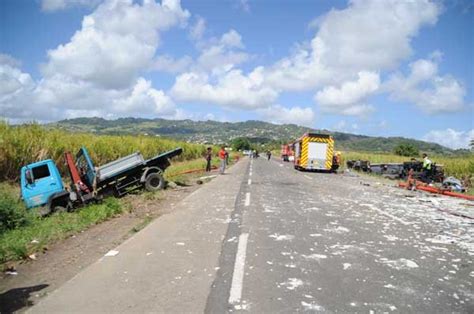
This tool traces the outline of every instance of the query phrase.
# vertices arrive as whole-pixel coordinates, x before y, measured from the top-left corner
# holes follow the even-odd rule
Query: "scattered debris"
[[[273,238],[277,241],[290,241],[295,237],[292,235],[281,235],[274,233],[276,234],[273,234],[268,237]]]
[[[286,282],[280,284],[283,286],[287,286],[285,287],[289,290],[294,290],[298,287],[302,285],[303,285],[303,281],[301,279],[293,278],[288,278],[290,279]]]
[[[466,190],[461,181],[454,177],[450,176],[443,181],[443,188],[445,188],[455,192],[465,192]]]
[[[15,266],[9,266],[11,267],[7,267],[4,273],[7,275],[11,275],[15,276],[19,274],[18,273],[14,267]]]
[[[119,251],[115,250],[111,250],[109,251],[103,256],[107,257],[111,257],[115,256],[119,254]]]
[[[167,187],[172,189],[176,189],[178,186],[175,182],[171,181],[167,182]]]

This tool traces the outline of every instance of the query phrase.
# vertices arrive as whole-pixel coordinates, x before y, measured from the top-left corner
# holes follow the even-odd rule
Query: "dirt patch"
[[[16,271],[17,275],[10,275],[3,273],[0,278],[0,313],[8,313],[24,310],[38,302],[40,298],[53,291],[80,272],[80,271],[96,261],[107,252],[135,234],[149,223],[158,217],[171,212],[175,209],[174,205],[200,187],[196,182],[196,175],[188,178],[189,186],[180,186],[153,194],[147,193],[139,195],[130,195],[123,198],[124,202],[130,204],[131,210],[103,223],[93,226],[64,240],[50,245],[43,253],[38,253],[35,261],[23,261],[11,264]]]

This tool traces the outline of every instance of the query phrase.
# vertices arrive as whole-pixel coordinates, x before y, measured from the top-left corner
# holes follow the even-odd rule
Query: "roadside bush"
[[[408,144],[401,144],[394,148],[394,154],[401,156],[411,157],[415,157],[419,155],[419,149],[415,146],[411,144],[407,143]]]
[[[15,197],[13,191],[5,185],[1,184],[0,187],[0,234],[4,233],[5,231],[17,228],[26,224],[28,220],[27,212],[24,206],[20,200]]]

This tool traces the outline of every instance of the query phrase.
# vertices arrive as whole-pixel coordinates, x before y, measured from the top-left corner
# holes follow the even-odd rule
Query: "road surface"
[[[466,218],[472,211],[472,203],[393,188],[372,179],[349,174],[343,175],[297,172],[288,163],[260,158],[252,160],[245,159],[230,168],[227,174],[216,178],[178,204],[172,213],[158,219],[136,235],[112,251],[30,309],[32,313],[73,313],[205,312],[209,313],[238,312],[264,313],[310,311],[379,313],[386,312],[423,313],[474,312],[473,219]]]

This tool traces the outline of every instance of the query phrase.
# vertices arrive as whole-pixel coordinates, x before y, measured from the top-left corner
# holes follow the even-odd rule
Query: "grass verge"
[[[43,251],[52,243],[64,239],[89,227],[107,220],[126,211],[131,211],[131,204],[123,200],[114,198],[107,198],[100,204],[91,205],[78,209],[74,212],[68,213],[57,213],[47,217],[40,217],[35,210],[27,210],[18,198],[19,192],[18,188],[6,183],[0,183],[0,264],[17,260],[26,259],[32,254]],[[165,179],[185,184],[189,176],[181,173],[191,170],[202,169],[204,173],[205,162],[202,158],[189,161],[177,162],[167,169]],[[146,201],[164,199],[163,191],[156,192],[139,192]],[[134,232],[138,232],[151,222],[152,218],[147,217],[138,225],[131,230]],[[218,166],[220,160],[214,159],[211,165]],[[231,163],[235,162],[236,158],[231,158]]]
[[[0,235],[0,263],[27,258],[32,254],[47,249],[47,245],[56,241],[66,238],[71,235],[87,228],[111,218],[123,212],[124,207],[119,199],[109,198],[104,200],[101,204],[90,205],[72,213],[61,213],[55,214],[49,217],[42,218],[32,213],[28,214],[27,221],[24,226],[4,232]]]

